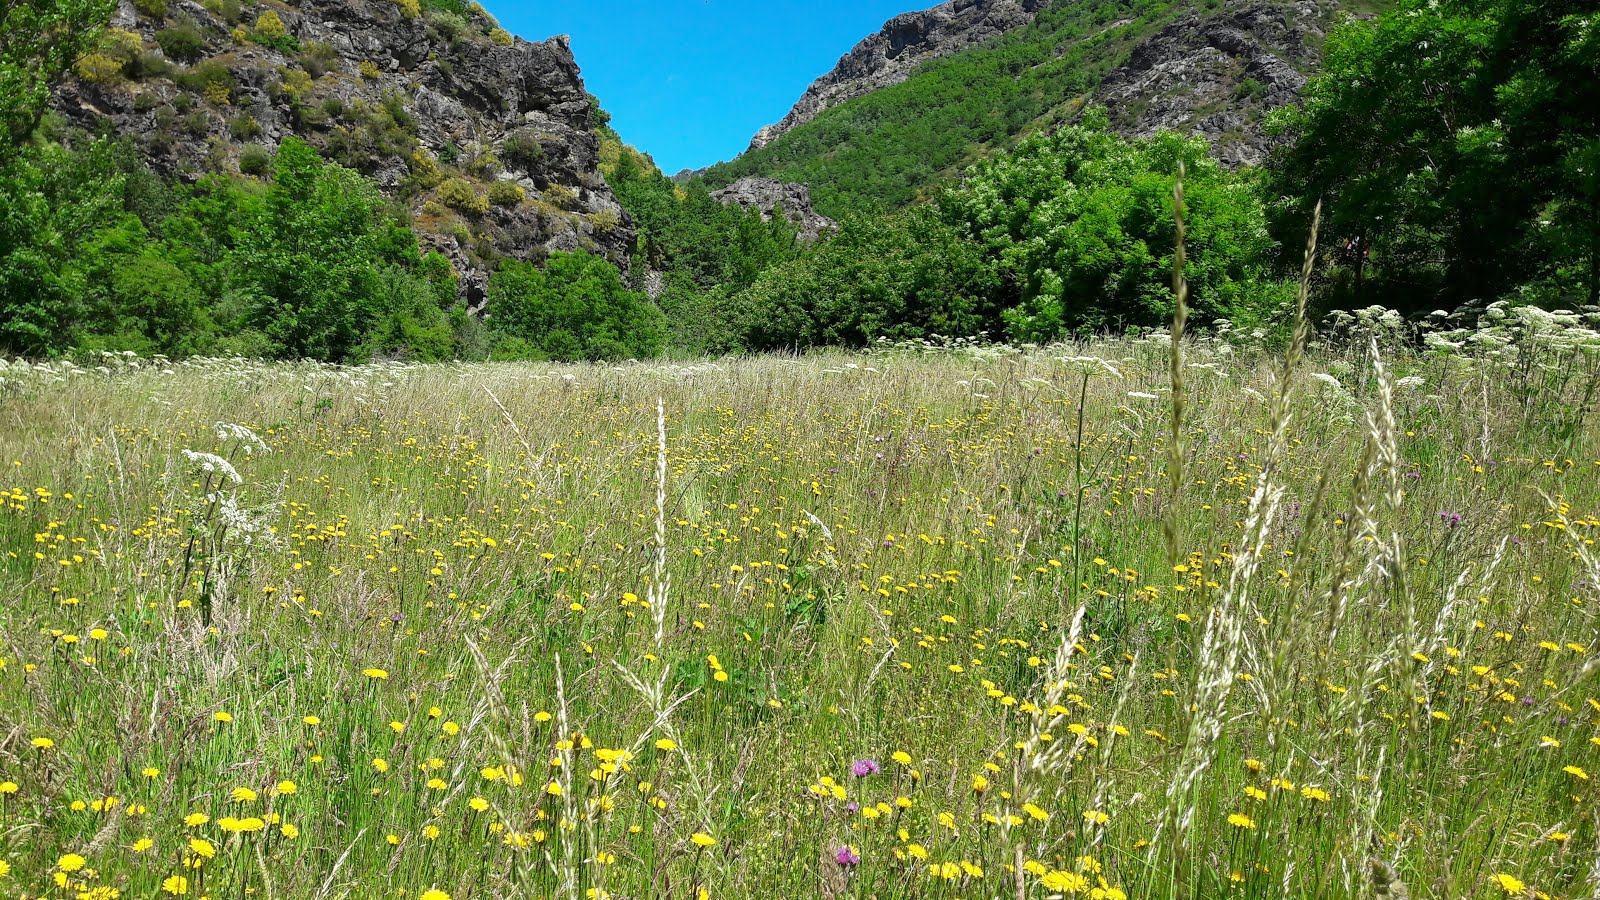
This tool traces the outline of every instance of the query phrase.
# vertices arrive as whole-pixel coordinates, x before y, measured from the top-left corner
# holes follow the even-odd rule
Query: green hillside
[[[828,215],[893,210],[928,197],[971,164],[1013,145],[1018,138],[1074,120],[1088,102],[1116,104],[1113,124],[1126,135],[1148,135],[1161,126],[1188,132],[1204,116],[1220,114],[1228,127],[1208,128],[1219,137],[1237,137],[1241,128],[1258,135],[1269,110],[1294,99],[1294,87],[1263,97],[1263,85],[1249,74],[1251,57],[1269,54],[1287,65],[1289,77],[1314,74],[1326,31],[1347,13],[1372,13],[1391,4],[1379,0],[1294,6],[1273,0],[1185,4],[1164,0],[1090,0],[1050,4],[1033,22],[982,45],[928,62],[907,80],[835,106],[758,149],[707,170],[703,179],[716,188],[748,175],[809,184],[818,210]],[[1146,41],[1142,70],[1135,66],[1135,78],[1157,65],[1159,76],[1140,86],[1120,85],[1121,98],[1101,98],[1097,92],[1110,74],[1127,64]]]
[[[962,166],[1019,135],[1075,116],[1086,94],[1140,42],[1186,8],[1166,0],[1092,0],[1082,3],[1062,3],[1043,9],[1037,20],[984,46],[930,62],[907,81],[847,102],[788,132],[765,147],[710,169],[704,178],[717,187],[749,174],[810,184],[819,211],[836,216],[847,212],[897,208],[917,200]]]

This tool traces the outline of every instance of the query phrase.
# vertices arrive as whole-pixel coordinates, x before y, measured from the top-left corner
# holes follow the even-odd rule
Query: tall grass
[[[1504,363],[1362,339],[1276,354],[1215,339],[1154,339],[1026,351],[899,351],[670,366],[329,368],[219,361],[81,369],[8,367],[0,379],[0,897],[776,897],[1587,897],[1600,892],[1600,830],[1591,778],[1600,773],[1599,553],[1600,435],[1591,416],[1553,431],[1523,415],[1533,383],[1581,404],[1590,385],[1508,376]],[[1583,371],[1582,348],[1548,348],[1519,371]]]

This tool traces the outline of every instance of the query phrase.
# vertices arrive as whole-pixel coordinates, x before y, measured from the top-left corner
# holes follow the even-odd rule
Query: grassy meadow
[[[1594,355],[1546,348],[1478,358],[1355,341],[1311,350],[1284,389],[1279,356],[1210,338],[1185,348],[1181,440],[1173,454],[1168,343],[1159,338],[1023,351],[892,352],[627,367],[265,365],[236,360],[5,368],[0,380],[0,898],[265,898],[269,900],[547,898],[759,898],[1600,897],[1600,548],[1600,451]]]

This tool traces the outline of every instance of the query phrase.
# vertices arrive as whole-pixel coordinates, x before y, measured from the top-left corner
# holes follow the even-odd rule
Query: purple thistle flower
[[[1439,515],[1442,521],[1447,527],[1454,528],[1462,524],[1463,516],[1459,513],[1454,512],[1440,511]]]
[[[858,812],[860,808],[858,802],[852,801],[847,803],[845,808],[847,812],[852,813]]]
[[[859,865],[861,858],[850,846],[846,845],[839,848],[836,852],[835,857],[836,861],[841,867],[848,868]]]
[[[862,759],[854,762],[851,768],[852,774],[858,778],[862,778],[872,775],[881,774],[881,768],[876,761],[869,759]]]

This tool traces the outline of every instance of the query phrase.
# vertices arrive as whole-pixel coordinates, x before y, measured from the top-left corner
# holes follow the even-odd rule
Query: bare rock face
[[[726,205],[736,204],[745,209],[758,209],[765,221],[771,221],[775,211],[781,214],[799,229],[799,238],[808,243],[837,230],[837,223],[817,212],[813,206],[809,187],[803,184],[787,183],[761,177],[746,177],[723,189],[712,193],[713,198]]]
[[[480,303],[489,268],[501,257],[536,261],[551,252],[584,248],[626,267],[636,239],[631,224],[599,171],[599,142],[592,130],[592,104],[565,37],[534,43],[510,38],[480,11],[472,20],[419,13],[403,0],[305,0],[254,7],[226,19],[229,3],[168,0],[166,16],[155,19],[122,0],[111,25],[125,64],[115,71],[85,72],[59,89],[55,108],[74,124],[133,138],[155,170],[180,179],[239,172],[243,161],[289,136],[301,137],[331,159],[370,175],[386,193],[410,206],[423,246],[443,252],[455,264],[468,303]],[[175,29],[193,34],[181,59],[166,56]],[[275,39],[259,17],[271,14],[286,33]]]
[[[1319,44],[1333,12],[1314,0],[1299,0],[1293,4],[1241,3],[1212,15],[1187,14],[1138,45],[1126,63],[1110,73],[1095,93],[1094,102],[1105,106],[1117,131],[1129,137],[1148,136],[1165,129],[1204,136],[1212,145],[1213,155],[1226,167],[1263,163],[1276,141],[1264,132],[1267,113],[1299,99],[1309,71],[1320,62]]]
[[[1049,0],[952,0],[928,10],[903,14],[888,21],[881,31],[865,39],[841,59],[835,69],[815,81],[781,122],[762,128],[751,141],[750,150],[760,149],[787,131],[809,121],[827,109],[882,88],[903,82],[923,63],[973,47],[1003,33],[1030,23]]]

